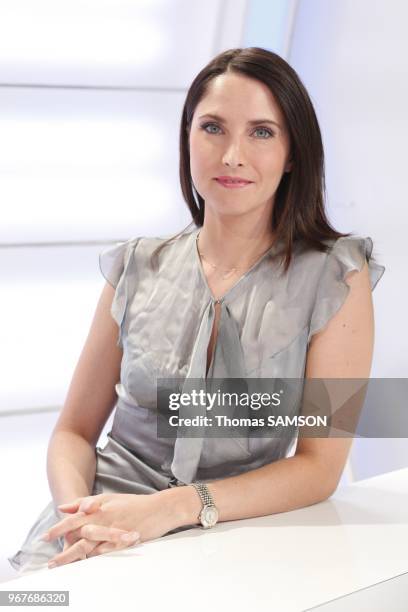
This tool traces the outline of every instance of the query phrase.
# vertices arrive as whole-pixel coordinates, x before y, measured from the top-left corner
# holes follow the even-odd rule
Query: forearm
[[[304,454],[282,459],[240,475],[206,483],[218,509],[219,515],[219,521],[227,521],[258,517],[284,512],[311,505],[322,501],[331,495],[335,487],[332,482],[327,471],[310,456]],[[179,526],[199,523],[198,518],[202,505],[195,488],[190,485],[169,489],[169,501],[173,503]]]
[[[96,468],[95,449],[81,436],[73,432],[60,430],[53,433],[48,447],[47,460],[47,475],[52,496],[56,505],[69,502],[78,497],[89,496],[92,492]]]

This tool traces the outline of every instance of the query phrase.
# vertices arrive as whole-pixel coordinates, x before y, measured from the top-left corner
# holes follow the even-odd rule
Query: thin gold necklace
[[[225,280],[229,278],[234,272],[246,270],[251,268],[252,264],[248,267],[250,268],[245,268],[235,267],[228,269],[226,274],[221,274],[222,279]],[[200,257],[204,260],[211,266],[215,269],[220,269],[220,267],[210,262],[199,249],[198,244],[198,240],[200,233],[199,231],[196,238],[197,249]],[[270,250],[272,245],[267,249],[255,257],[254,262],[256,262],[258,257],[260,257]]]

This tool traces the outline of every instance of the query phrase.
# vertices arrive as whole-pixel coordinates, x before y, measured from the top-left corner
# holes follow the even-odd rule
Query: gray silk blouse
[[[342,306],[349,292],[345,277],[351,270],[360,270],[367,259],[372,291],[386,270],[372,258],[373,243],[370,237],[351,236],[329,242],[330,252],[305,251],[295,247],[292,261],[286,275],[278,264],[280,245],[276,244],[253,265],[220,300],[221,311],[214,354],[206,377],[207,351],[215,316],[214,298],[206,281],[196,243],[198,229],[179,237],[164,247],[159,254],[159,270],[152,268],[150,257],[155,248],[170,237],[135,237],[104,249],[99,256],[100,269],[104,277],[115,289],[111,313],[118,326],[118,343],[123,349],[120,378],[115,388],[118,396],[111,430],[105,448],[96,447],[96,470],[92,494],[107,493],[154,493],[174,484],[206,481],[236,475],[291,455],[297,437],[209,437],[204,432],[202,437],[161,437],[157,435],[157,382],[158,378],[199,379],[211,385],[211,379],[240,378],[252,379],[304,378],[308,345],[313,334],[321,330]],[[63,549],[63,538],[45,543],[38,537],[63,517],[51,499],[31,528],[22,546],[8,561],[22,574],[46,567],[48,560]],[[183,416],[189,416],[189,408],[183,408]],[[186,525],[169,533],[191,528]]]
[[[330,253],[295,251],[291,266],[285,276],[277,265],[279,248],[277,243],[255,263],[222,298],[218,335],[212,361],[206,377],[207,351],[214,320],[214,298],[206,281],[196,243],[198,229],[180,236],[160,252],[160,269],[156,273],[150,263],[150,254],[165,238],[137,237],[104,250],[100,255],[100,267],[103,275],[116,289],[111,312],[119,327],[118,343],[124,349],[120,380],[116,387],[118,398],[112,436],[152,464],[185,483],[236,474],[286,456],[295,441],[288,438],[210,438],[157,438],[156,378],[304,378],[308,344],[313,334],[322,329],[345,301],[349,290],[344,277],[352,270],[361,270],[364,260],[368,261],[372,290],[386,269],[373,261],[371,256],[373,245],[371,238],[347,237],[332,241]]]

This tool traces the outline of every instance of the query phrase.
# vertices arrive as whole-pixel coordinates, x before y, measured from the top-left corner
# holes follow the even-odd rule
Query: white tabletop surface
[[[70,590],[70,610],[84,610],[86,606],[103,607],[147,604],[166,611],[217,611],[232,608],[235,612],[266,609],[281,612],[299,612],[408,572],[408,467],[339,488],[329,500],[299,510],[252,519],[220,523],[210,530],[195,528],[142,544],[137,547],[58,567],[52,570],[44,569],[1,584],[0,590]]]

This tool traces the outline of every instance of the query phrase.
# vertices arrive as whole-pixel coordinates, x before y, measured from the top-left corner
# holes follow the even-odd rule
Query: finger
[[[64,537],[64,550],[76,542],[81,539],[82,536],[80,534],[80,529],[66,533]]]
[[[95,548],[96,544],[95,542],[91,542],[85,539],[81,539],[67,549],[63,551],[55,556],[49,561],[48,566],[50,568],[81,560],[84,560],[91,551]]]
[[[66,533],[64,537],[64,541],[63,552],[64,552],[74,544],[83,538],[80,534],[80,529]],[[98,542],[94,542],[94,546],[98,544]]]
[[[42,535],[40,539],[44,541],[50,541],[56,538],[66,534],[68,531],[72,531],[80,527],[90,520],[90,517],[83,512],[79,512],[74,515],[66,518],[59,522]]]
[[[74,531],[72,531],[65,535],[64,542],[63,552],[70,548],[74,543],[82,539],[86,539],[90,542],[94,542],[94,550],[87,552],[87,557],[102,554],[110,551],[133,546],[136,544],[140,543],[140,537],[132,537],[128,539],[121,539],[122,534],[128,536],[132,533],[121,530],[111,528],[111,534],[105,532],[106,538],[113,538],[109,541],[104,541],[101,536],[101,540],[94,540],[88,537],[81,537],[81,529],[87,528],[88,526],[84,527]],[[114,530],[117,534],[116,540],[113,534]],[[60,563],[64,562],[64,558],[60,559]],[[54,562],[54,558],[49,560]],[[103,535],[100,531],[99,536]]]
[[[68,549],[76,542],[82,538],[78,538],[72,541],[64,540],[63,552],[64,552]]]
[[[118,543],[110,542],[103,542],[99,544],[89,553],[87,555],[88,558],[102,554],[114,551],[132,547],[138,545],[140,542],[140,538],[134,542],[130,544],[125,544],[119,545]]]
[[[93,498],[84,498],[80,504],[79,509],[79,511],[83,511],[87,513],[93,512],[99,509],[102,502],[102,500]]]
[[[95,548],[86,556],[89,558],[120,549],[118,545],[118,544],[111,542],[102,542],[98,544],[96,544]]]
[[[101,525],[89,524],[82,527],[78,530],[81,537],[91,541],[104,542],[112,542],[126,545],[130,543],[134,543],[140,539],[140,534],[136,531],[131,532],[116,528],[103,526]]]
[[[84,512],[88,514],[98,510],[100,506],[100,502],[87,503],[87,504],[83,503],[79,504],[79,503],[74,504],[71,506],[58,506],[58,511],[64,514],[73,514],[79,511]]]
[[[79,507],[79,504],[77,504],[67,507],[63,506],[63,507],[58,506],[59,513],[60,512],[66,514],[72,514],[78,511]]]
[[[70,502],[63,504],[59,505],[57,508],[63,512],[74,512],[78,510],[86,512],[91,512],[100,507],[102,500],[95,498],[95,496],[86,496],[88,497],[79,498]],[[99,498],[102,496],[97,496]]]
[[[65,541],[67,542],[69,546],[73,544],[79,540],[82,539],[81,531],[82,527],[78,528],[68,532],[64,535]]]
[[[73,510],[71,509],[75,507],[77,508],[81,502],[83,498],[78,498],[74,500],[73,501],[62,504],[57,505],[57,508],[65,512],[68,511]]]

